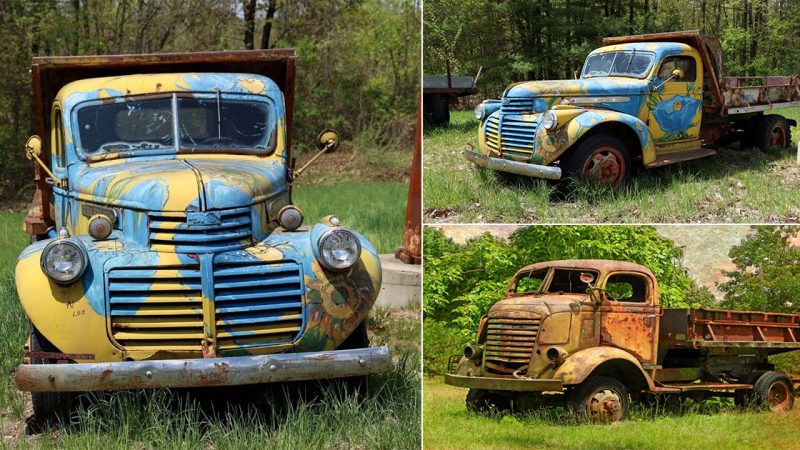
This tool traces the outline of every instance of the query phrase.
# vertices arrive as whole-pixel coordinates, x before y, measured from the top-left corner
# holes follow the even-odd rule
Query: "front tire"
[[[582,420],[599,423],[609,423],[624,420],[628,415],[630,400],[627,388],[618,380],[603,376],[591,376],[573,390],[567,394],[567,406]]]
[[[59,425],[68,424],[70,420],[73,403],[77,394],[73,392],[31,392],[33,415],[28,419],[27,426],[30,432],[39,433]],[[30,338],[30,352],[60,352],[57,348],[46,339],[36,328],[31,325]],[[52,361],[39,358],[31,358],[31,364],[52,364]]]
[[[631,162],[629,152],[624,143],[611,135],[603,134],[596,134],[589,137],[578,144],[567,158],[564,168],[567,176],[583,179],[596,184],[616,188],[628,177],[631,171]]]
[[[481,389],[469,389],[466,399],[466,404],[467,410],[474,413],[487,414],[503,413],[511,410],[511,399],[494,394],[489,391]]]
[[[357,376],[338,379],[338,389],[346,395],[350,393],[354,393],[360,398],[366,398],[368,393],[367,384],[367,376]],[[357,326],[353,332],[336,350],[360,349],[369,347],[369,340],[366,325],[366,319]]]

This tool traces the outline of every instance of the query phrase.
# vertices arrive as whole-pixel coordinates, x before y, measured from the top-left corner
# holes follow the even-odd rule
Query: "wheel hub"
[[[777,126],[772,129],[770,136],[770,146],[778,146],[781,148],[786,148],[786,143],[785,132],[783,128],[779,126]]]
[[[781,411],[785,410],[789,402],[791,393],[787,386],[782,383],[778,382],[769,387],[767,398],[769,408],[774,411]]]
[[[618,420],[622,411],[622,400],[617,392],[609,389],[605,389],[594,393],[589,399],[587,410],[589,416],[592,421],[605,422]]]
[[[602,147],[595,150],[587,159],[583,169],[583,177],[598,183],[615,187],[620,183],[624,169],[624,161],[621,154],[618,149],[611,147]]]

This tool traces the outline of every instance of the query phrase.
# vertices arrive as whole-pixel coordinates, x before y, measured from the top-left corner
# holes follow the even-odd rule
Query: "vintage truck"
[[[652,272],[640,264],[605,260],[566,260],[537,263],[520,269],[508,285],[507,298],[496,303],[480,321],[475,344],[467,346],[461,355],[452,357],[450,373],[445,376],[446,384],[469,388],[466,402],[469,409],[477,411],[515,409],[525,410],[548,405],[565,405],[580,417],[593,421],[617,421],[626,417],[631,399],[650,402],[668,397],[672,400],[687,398],[700,401],[712,396],[733,396],[737,405],[756,404],[778,412],[792,409],[794,385],[800,381],[775,370],[767,356],[800,349],[800,314],[789,314],[701,309],[664,309],[659,304],[659,286]]]
[[[740,140],[743,148],[789,147],[791,143],[790,125],[796,127],[796,122],[774,114],[764,115],[768,110],[800,106],[800,77],[794,76],[724,77],[720,41],[697,31],[677,32],[606,38],[603,46],[589,53],[578,80],[522,82],[508,86],[500,100],[487,100],[476,107],[476,116],[480,121],[478,132],[479,152],[467,147],[462,154],[469,161],[497,172],[556,180],[566,177],[586,179],[596,183],[616,187],[631,174],[632,164],[653,168],[716,154],[715,145]]]
[[[333,215],[303,227],[302,211],[291,202],[292,181],[309,165],[296,169],[290,151],[296,63],[292,49],[138,55],[33,58],[32,72],[37,135],[29,140],[25,152],[36,164],[36,192],[24,224],[33,241],[18,258],[15,285],[31,327],[24,362],[15,369],[14,380],[19,390],[32,392],[34,419],[43,423],[66,418],[75,392],[152,388],[225,386],[347,377],[350,381],[391,368],[389,348],[369,347],[364,320],[380,289],[381,269],[377,253],[364,237],[343,226]],[[335,150],[339,135],[327,130],[319,138],[320,155]]]

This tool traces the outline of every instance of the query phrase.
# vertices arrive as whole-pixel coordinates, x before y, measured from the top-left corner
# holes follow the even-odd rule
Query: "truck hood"
[[[493,305],[489,312],[490,317],[503,315],[503,313],[532,313],[541,315],[543,317],[559,312],[578,312],[581,308],[581,301],[588,302],[589,298],[588,294],[546,294],[538,296],[524,296],[507,298],[498,302]]]
[[[150,211],[192,211],[234,208],[252,205],[285,191],[287,187],[285,166],[278,161],[250,158],[236,159],[210,159],[196,158],[137,161],[133,160],[115,161],[85,166],[70,175],[69,188],[79,199],[112,206]]]
[[[647,94],[649,87],[648,80],[641,80],[619,77],[607,77],[605,78],[597,78],[570,80],[530,81],[520,83],[510,86],[504,96],[509,97],[538,97],[591,96],[624,95],[635,96]]]

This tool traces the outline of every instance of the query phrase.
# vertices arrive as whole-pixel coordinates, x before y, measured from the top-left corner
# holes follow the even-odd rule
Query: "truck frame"
[[[582,418],[593,421],[614,421],[626,418],[631,400],[650,401],[662,397],[702,401],[710,397],[733,397],[737,406],[758,405],[776,411],[790,410],[794,402],[794,384],[800,381],[775,370],[767,356],[800,349],[800,314],[788,314],[696,308],[665,309],[659,305],[657,278],[646,267],[628,262],[601,260],[566,260],[537,263],[520,269],[508,285],[507,298],[495,304],[481,320],[475,344],[466,347],[462,355],[452,357],[450,371],[445,377],[446,384],[469,388],[467,408],[478,411],[533,408],[551,405],[567,406]]]
[[[32,392],[34,422],[45,426],[68,418],[76,392],[150,388],[190,388],[343,378],[363,384],[363,376],[389,371],[392,361],[388,347],[370,347],[364,321],[381,288],[381,267],[376,251],[365,237],[345,227],[333,215],[304,227],[302,211],[292,203],[291,184],[318,156],[335,151],[340,139],[333,130],[322,131],[316,144],[321,152],[302,168],[295,168],[291,150],[296,58],[293,49],[275,50],[34,58],[32,69],[37,134],[26,144],[26,155],[34,161],[36,189],[24,226],[32,242],[21,254],[16,265],[16,287],[31,328],[23,362],[13,372],[18,389]]]
[[[633,162],[649,169],[716,154],[716,147],[740,140],[742,148],[756,147],[765,150],[770,147],[788,148],[791,144],[791,127],[797,123],[775,114],[765,115],[768,111],[800,105],[800,77],[789,76],[725,77],[722,61],[722,49],[718,40],[694,30],[675,32],[604,38],[602,47],[589,53],[580,80],[518,82],[508,87],[500,100],[487,100],[476,107],[476,115],[480,120],[478,133],[479,151],[469,147],[462,154],[469,161],[494,171],[555,180],[565,177],[580,178],[616,187],[630,175]]]

